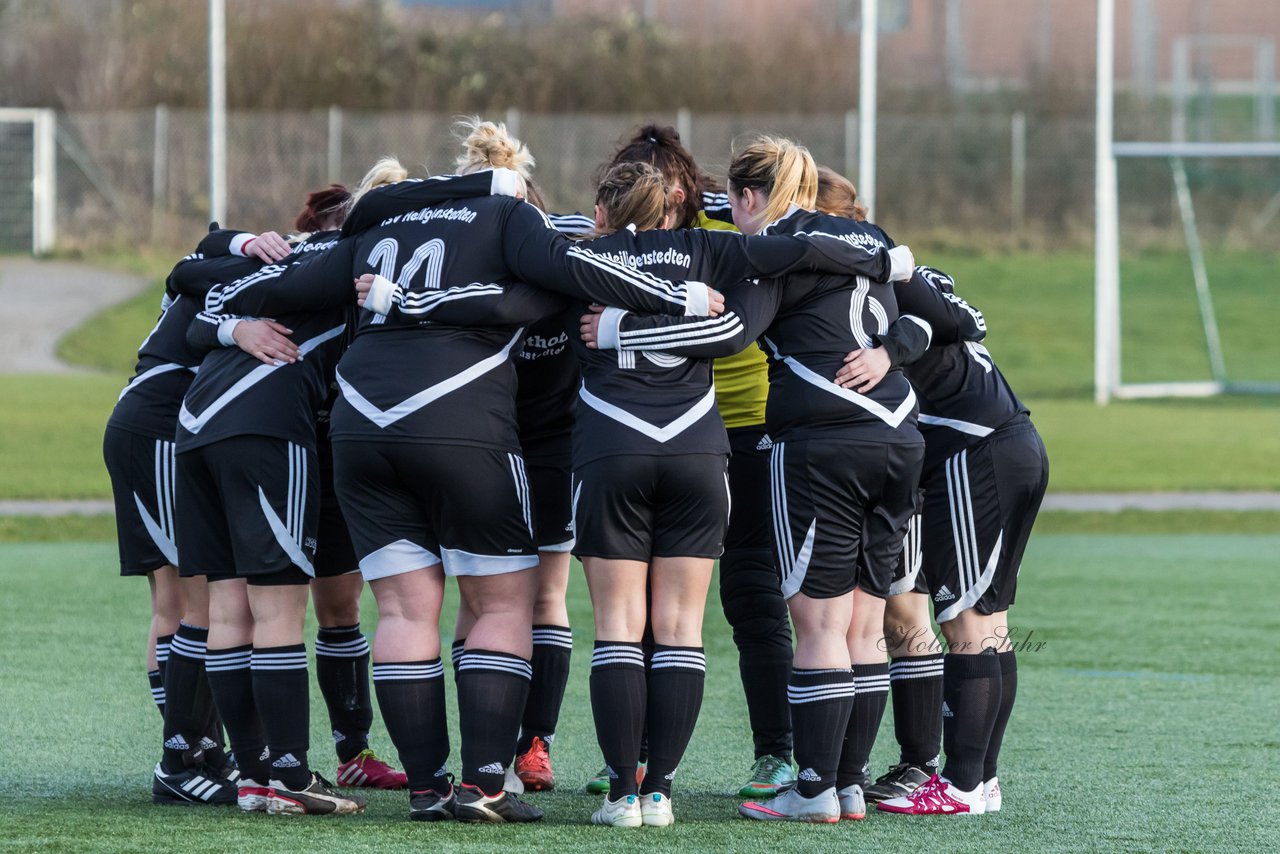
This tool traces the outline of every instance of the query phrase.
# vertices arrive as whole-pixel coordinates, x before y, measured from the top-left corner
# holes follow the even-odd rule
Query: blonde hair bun
[[[527,180],[531,175],[535,162],[534,158],[522,142],[510,134],[504,124],[481,120],[477,115],[458,120],[454,126],[454,132],[462,142],[464,150],[455,163],[460,174],[467,174],[484,169],[501,168],[511,169]]]

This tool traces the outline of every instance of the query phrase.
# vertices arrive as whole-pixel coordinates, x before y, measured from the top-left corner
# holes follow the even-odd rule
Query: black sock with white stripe
[[[465,655],[465,637],[455,639],[451,645],[450,652],[450,658],[454,675],[455,691],[458,685],[458,679],[461,662]]]
[[[309,686],[307,657],[304,643],[274,647],[254,647],[252,654],[253,693],[266,738],[271,779],[278,781],[287,789],[298,791],[309,785],[311,775],[307,753],[309,746]]]
[[[429,661],[373,663],[373,678],[379,706],[386,729],[397,750],[411,793],[432,789],[447,795],[450,785],[445,767],[450,751],[447,727],[443,663],[437,658]],[[340,785],[358,785],[360,780],[339,777],[336,782]],[[364,773],[353,767],[351,773]]]
[[[570,669],[572,646],[572,635],[569,626],[535,625],[533,629],[533,642],[531,663],[533,674],[523,716],[519,741],[517,745],[517,756],[530,750],[534,736],[540,738],[549,746],[553,741]]]
[[[170,774],[183,771],[187,764],[187,757],[194,757],[194,752],[201,749],[200,741],[212,713],[212,699],[205,674],[205,663],[208,629],[194,627],[182,623],[173,638],[164,676],[166,700],[165,708],[163,770]]]
[[[598,743],[609,771],[611,782],[609,798],[616,801],[624,795],[637,794],[636,774],[643,730],[648,707],[644,652],[640,644],[597,640],[594,645],[590,683],[590,696]]]
[[[649,761],[645,777],[640,788],[641,794],[659,793],[669,797],[675,773],[688,745],[697,721],[703,699],[705,678],[705,657],[703,648],[656,645],[651,660],[648,682],[647,713],[649,749]]]
[[[842,745],[854,701],[854,681],[849,669],[805,669],[793,668],[788,690],[794,736],[795,759],[800,769],[797,787],[803,797],[813,797],[835,786]]]
[[[978,655],[947,654],[944,659],[944,691],[943,728],[946,759],[943,775],[961,790],[971,791],[982,782],[983,765],[1001,700],[1001,678],[1000,661],[994,650],[989,649]]]
[[[996,777],[998,758],[1007,724],[1015,701],[1017,688],[1017,668],[1015,651],[1011,649],[997,654],[1001,667],[1001,692],[999,708],[992,730],[984,762],[983,778],[984,782]]]
[[[157,636],[155,644],[155,656],[157,669],[148,672],[148,680],[153,699],[163,718],[166,697],[164,687],[164,673],[170,653],[173,634]]]
[[[461,741],[462,783],[476,786],[489,796],[502,792],[506,768],[512,761],[532,671],[529,661],[508,653],[479,649],[468,649],[457,669],[459,720]]]
[[[270,772],[265,755],[265,738],[254,698],[251,664],[252,646],[243,646],[208,650],[206,661],[207,677],[219,715],[226,729],[230,748],[242,776],[264,786],[269,783]]]
[[[165,706],[165,694],[161,669],[153,670],[147,672],[147,676],[152,697],[153,700],[163,718]]]
[[[889,668],[887,663],[874,664],[854,664],[851,669],[855,691],[852,709],[845,734],[837,776],[838,789],[855,784],[865,788],[868,782],[867,765],[883,717],[889,689]]]
[[[369,671],[370,653],[367,641],[357,625],[319,628],[315,646],[317,680],[326,705],[339,762],[347,762],[368,747],[368,733],[372,723],[373,711],[369,685]]]
[[[943,695],[943,655],[939,653],[930,655],[906,657],[892,659],[889,668],[895,735],[900,747],[900,762],[936,771],[941,744],[942,725],[941,710]]]

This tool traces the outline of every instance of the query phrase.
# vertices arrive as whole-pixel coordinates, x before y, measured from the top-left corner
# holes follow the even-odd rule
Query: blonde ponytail
[[[507,168],[517,172],[526,183],[529,179],[536,161],[523,143],[508,132],[504,124],[481,120],[477,115],[458,120],[454,125],[454,133],[463,143],[463,153],[455,160],[458,173],[465,174],[492,168]]]
[[[379,187],[405,180],[409,173],[395,156],[384,156],[377,161],[361,180],[352,196],[352,203],[359,200],[362,196],[371,190]]]
[[[784,138],[763,136],[757,139],[733,158],[728,171],[728,183],[731,192],[740,193],[744,187],[767,194],[769,201],[760,217],[760,223],[770,223],[782,217],[793,204],[807,210],[812,210],[816,202],[818,181],[816,166],[807,148]]]

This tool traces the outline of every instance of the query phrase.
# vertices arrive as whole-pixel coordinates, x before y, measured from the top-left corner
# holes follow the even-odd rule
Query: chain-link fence
[[[1089,245],[1093,226],[1093,122],[995,111],[923,118],[890,114],[879,117],[877,218],[891,233],[907,238],[924,232],[980,247],[1013,238],[1051,246]],[[204,225],[208,203],[206,113],[161,109],[144,111],[72,112],[58,115],[57,222],[60,245],[152,242],[167,246],[183,246]],[[393,153],[414,171],[449,172],[459,147],[450,132],[453,116],[425,113],[329,112],[232,113],[228,120],[228,220],[250,229],[288,229],[307,191],[335,180],[353,185],[379,156]],[[535,178],[553,211],[590,211],[594,171],[645,120],[678,125],[694,155],[709,173],[722,176],[734,145],[766,131],[806,143],[816,160],[856,178],[857,115],[589,114],[509,114],[504,116],[538,158]],[[1192,179],[1207,240],[1238,236],[1249,242],[1270,241],[1277,230],[1266,228],[1280,191],[1280,163],[1207,161],[1193,165]],[[1149,162],[1122,168],[1122,219],[1133,234],[1178,235],[1168,166]]]

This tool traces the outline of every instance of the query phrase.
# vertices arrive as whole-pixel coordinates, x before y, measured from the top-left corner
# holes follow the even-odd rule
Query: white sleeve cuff
[[[709,288],[705,283],[696,281],[686,281],[686,291],[685,316],[695,316],[704,317],[710,315],[709,302]]]
[[[393,307],[393,296],[397,287],[394,283],[380,275],[375,275],[372,286],[366,298],[364,307],[368,310],[380,315],[388,315]]]
[[[608,306],[601,314],[597,332],[597,348],[603,350],[617,349],[620,335],[620,324],[623,317],[628,313],[624,310]]]
[[[519,195],[522,189],[520,176],[516,171],[503,167],[499,167],[492,170],[491,195],[498,195],[514,197]]]
[[[219,343],[223,346],[228,347],[233,347],[238,346],[234,336],[234,330],[237,325],[242,322],[243,318],[236,317],[224,320],[219,323],[217,335]]]
[[[236,256],[247,257],[245,250],[247,244],[258,237],[256,234],[244,232],[238,234],[232,238],[230,245],[230,253]]]
[[[889,251],[891,267],[888,281],[892,282],[909,280],[913,274],[915,266],[915,260],[912,252],[907,245],[898,245]]]

